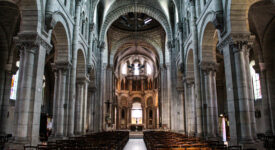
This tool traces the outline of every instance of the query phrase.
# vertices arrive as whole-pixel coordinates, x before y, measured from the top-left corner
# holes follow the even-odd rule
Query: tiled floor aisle
[[[129,139],[129,141],[128,142],[124,148],[124,150],[147,150],[144,142],[143,139]]]

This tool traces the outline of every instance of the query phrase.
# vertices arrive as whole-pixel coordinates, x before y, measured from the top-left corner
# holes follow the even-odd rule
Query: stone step
[[[130,132],[129,137],[131,139],[143,139],[143,132]]]

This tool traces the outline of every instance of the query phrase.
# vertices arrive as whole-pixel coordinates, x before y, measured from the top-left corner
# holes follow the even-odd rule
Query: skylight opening
[[[144,24],[147,24],[151,22],[153,20],[151,18],[147,18],[144,20]]]

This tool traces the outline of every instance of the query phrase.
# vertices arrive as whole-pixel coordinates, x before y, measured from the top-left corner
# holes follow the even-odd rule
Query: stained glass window
[[[261,99],[262,97],[261,90],[260,77],[258,73],[256,73],[255,69],[252,67],[255,65],[255,61],[252,61],[250,64],[250,71],[252,79],[253,89],[255,100]]]

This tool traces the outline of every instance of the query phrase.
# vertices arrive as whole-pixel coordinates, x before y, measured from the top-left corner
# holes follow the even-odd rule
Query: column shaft
[[[250,107],[248,96],[247,77],[245,63],[245,58],[244,56],[242,47],[235,47],[234,56],[235,60],[236,74],[237,85],[238,95],[238,108],[237,112],[239,116],[239,122],[237,122],[237,125],[240,126],[240,142],[243,143],[251,142],[253,139],[251,135],[251,118],[249,110],[249,105]]]
[[[84,87],[83,83],[77,83],[77,90],[76,88],[77,92],[76,95],[77,95],[75,106],[75,134],[77,135],[81,135],[83,131],[83,106],[84,96],[83,98],[84,94]]]
[[[12,75],[10,71],[8,71],[0,70],[1,71],[0,76],[0,84],[2,85],[0,85],[2,89],[0,89],[1,93],[0,99],[1,97],[0,110],[0,129],[0,134],[8,134],[8,128],[9,105],[10,95],[11,87],[11,83]]]
[[[66,86],[66,71],[62,69],[60,69],[58,70],[59,82],[59,87],[58,85],[59,90],[58,99],[56,99],[57,101],[57,105],[56,110],[57,108],[56,125],[56,135],[57,137],[61,137],[64,136],[64,111],[65,96]]]
[[[76,75],[77,57],[78,44],[79,30],[80,19],[81,5],[80,7],[81,0],[76,0],[75,24],[74,26],[73,39],[72,52],[73,50],[72,57],[72,65],[71,72],[70,85],[70,89],[69,93],[70,93],[69,97],[70,97],[68,110],[69,108],[68,127],[67,134],[70,136],[74,135],[74,130],[75,106],[76,88],[75,90],[76,82]]]
[[[31,95],[32,81],[33,77],[34,61],[35,50],[38,50],[34,48],[26,46],[26,47],[19,52],[23,53],[20,58],[20,61],[22,64],[19,69],[20,71],[19,77],[20,75],[22,80],[19,80],[19,84],[18,91],[19,95],[18,95],[16,103],[17,107],[16,114],[17,112],[17,124],[15,128],[15,137],[19,140],[27,140],[28,132],[29,111],[29,110]]]

